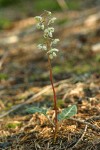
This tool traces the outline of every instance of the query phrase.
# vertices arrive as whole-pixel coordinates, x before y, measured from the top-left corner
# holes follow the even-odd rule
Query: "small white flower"
[[[43,20],[41,16],[36,16],[35,19],[39,22],[40,21],[41,22]]]
[[[47,11],[48,15],[49,15],[53,14],[49,11]]]
[[[56,17],[53,17],[53,18],[49,20],[48,25],[52,24],[52,22],[53,24],[56,19]]]
[[[46,45],[40,44],[36,47],[38,47],[38,49],[47,50],[47,49]]]
[[[54,32],[54,28],[52,27],[50,27],[44,30],[44,35],[45,39],[47,37],[52,37],[53,36],[52,33]]]
[[[40,44],[36,47],[39,49],[42,49],[43,45],[42,47],[42,44]]]
[[[44,30],[44,24],[42,24],[41,27],[42,30]]]
[[[39,22],[36,26],[37,29],[41,29],[41,24]]]
[[[55,44],[54,45],[58,43],[60,40],[58,39],[54,39],[51,43],[51,45]]]
[[[54,32],[54,28],[53,27],[49,27],[48,30],[50,32]]]
[[[53,38],[52,37],[53,35],[52,36],[52,32],[50,32],[48,33],[49,37]]]
[[[50,49],[47,53],[49,53],[49,54],[54,52],[58,52],[59,50],[55,48]]]
[[[44,38],[47,38],[48,36],[48,34],[44,33]]]
[[[46,51],[47,49],[46,45],[44,45],[43,44],[42,49]]]
[[[49,53],[49,58],[52,59],[54,59],[52,58],[57,56],[55,52],[54,52],[50,54]]]
[[[44,33],[53,32],[54,32],[54,28],[52,27],[50,27],[46,29],[45,28]]]
[[[44,30],[44,24],[39,23],[36,25],[37,29],[41,29]]]
[[[53,57],[56,57],[57,56],[55,52],[52,53]]]
[[[55,48],[50,49],[53,51],[51,52],[58,52],[59,50]]]
[[[51,53],[49,56],[50,59],[53,59],[53,55]]]

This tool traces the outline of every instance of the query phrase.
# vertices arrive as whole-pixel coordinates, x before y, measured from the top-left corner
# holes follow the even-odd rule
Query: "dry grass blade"
[[[74,118],[70,118],[68,119],[73,120],[77,122],[85,124],[90,127],[96,131],[100,131],[100,127],[99,129],[97,126],[90,123],[84,120],[82,120]]]
[[[57,0],[58,3],[62,10],[65,11],[69,8],[68,7],[65,1],[66,0]]]
[[[72,149],[77,147],[79,143],[83,140],[83,136],[84,137],[87,130],[87,126],[88,128],[87,124],[84,129],[84,131],[82,135],[75,145],[70,149]]]

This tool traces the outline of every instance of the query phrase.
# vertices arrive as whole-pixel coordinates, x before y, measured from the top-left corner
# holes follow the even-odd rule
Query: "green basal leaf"
[[[26,108],[26,112],[30,114],[33,114],[37,112],[37,113],[44,114],[46,116],[47,116],[46,112],[47,114],[47,109],[43,109],[38,107],[32,107],[27,109]]]
[[[65,109],[59,114],[58,115],[58,120],[60,121],[66,119],[67,119],[73,116],[77,113],[77,109],[76,105],[72,105],[74,106],[71,106]]]

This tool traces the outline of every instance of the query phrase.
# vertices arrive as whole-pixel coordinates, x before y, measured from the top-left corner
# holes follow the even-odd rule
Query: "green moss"
[[[58,107],[62,107],[64,105],[64,101],[62,99],[58,99],[57,101],[57,105]]]
[[[83,74],[88,72],[92,72],[96,70],[98,70],[98,64],[94,61],[92,60],[90,63],[89,60],[87,62],[81,61],[80,63],[76,64],[74,58],[72,61],[68,61],[64,64],[63,65],[55,66],[53,68],[53,74],[56,75],[62,73],[66,73],[64,72],[70,73],[79,74],[77,75]]]
[[[5,29],[9,28],[12,24],[13,23],[9,20],[5,18],[0,18],[0,29]]]
[[[10,102],[8,102],[7,107],[11,108],[13,104]]]
[[[61,72],[62,72],[62,67],[60,66],[55,66],[51,69],[53,69],[53,73],[56,74],[57,74]]]
[[[95,57],[95,61],[98,62],[100,62],[100,54],[97,54]]]
[[[34,81],[35,80],[37,76],[34,74],[33,74],[29,77],[29,81]]]
[[[2,79],[7,80],[8,79],[8,75],[3,73],[0,73],[0,80],[4,80]]]
[[[30,76],[29,79],[29,81],[33,82],[34,81],[41,81],[39,80],[46,81],[48,78],[48,74],[46,73],[41,73],[37,75],[35,75],[35,74]]]
[[[22,123],[15,121],[17,122],[12,122],[7,124],[6,127],[6,128],[15,129],[15,128],[20,126],[21,124]]]
[[[73,71],[78,74],[80,74],[90,71],[91,68],[90,65],[86,64],[82,65],[79,65],[74,67]]]

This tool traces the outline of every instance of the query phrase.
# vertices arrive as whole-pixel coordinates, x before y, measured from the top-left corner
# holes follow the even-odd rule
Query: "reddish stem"
[[[57,109],[58,111],[57,106],[57,101],[56,94],[53,82],[53,77],[52,72],[51,61],[49,57],[49,54],[48,57],[49,68],[50,74],[50,81],[52,86],[54,98],[54,103],[55,117],[55,127],[54,138],[54,142],[56,140],[56,136],[58,128],[58,124],[57,113]]]

